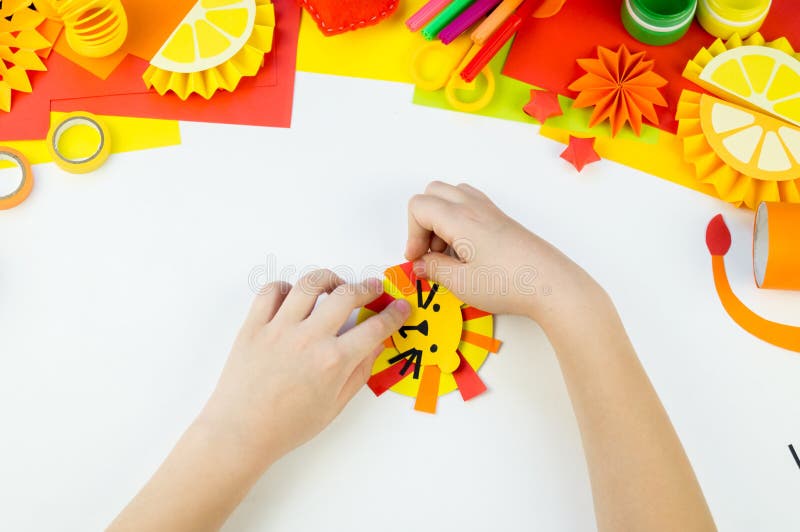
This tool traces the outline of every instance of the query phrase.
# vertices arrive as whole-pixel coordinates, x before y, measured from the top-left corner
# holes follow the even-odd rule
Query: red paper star
[[[561,153],[560,157],[573,164],[579,173],[586,165],[600,160],[599,156],[594,149],[595,137],[587,138],[581,138],[570,135],[569,143],[566,149]]]
[[[555,116],[559,116],[563,114],[557,94],[551,91],[532,89],[530,92],[530,101],[523,107],[523,111],[527,114],[537,119],[540,123],[544,123],[549,118]]]

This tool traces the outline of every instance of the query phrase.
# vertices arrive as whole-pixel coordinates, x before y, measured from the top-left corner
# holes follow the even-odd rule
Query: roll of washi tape
[[[66,40],[71,49],[81,56],[96,58],[108,56],[119,50],[126,40],[128,29],[128,23],[126,13],[120,0],[66,0],[57,4],[59,13],[64,23]]]
[[[59,167],[68,172],[78,174],[91,172],[102,166],[109,156],[111,149],[111,141],[108,130],[104,123],[92,114],[83,112],[75,112],[68,114],[49,131],[47,138],[47,146],[54,160]],[[79,158],[69,158],[63,154],[59,145],[63,135],[70,129],[77,126],[88,126],[96,130],[99,135],[98,145],[90,155]]]
[[[651,45],[667,45],[675,42],[684,36],[688,30],[694,18],[697,7],[697,0],[623,0],[621,7],[621,15],[624,26],[630,35],[641,42]]]
[[[21,177],[20,182],[17,188],[8,194],[0,197],[0,210],[10,209],[19,205],[30,195],[33,187],[33,173],[29,162],[22,153],[12,148],[6,147],[0,147],[0,161],[8,161],[19,167],[21,171]]]
[[[763,23],[771,7],[771,0],[699,0],[697,15],[698,22],[708,33],[719,38],[728,39],[736,32],[743,39],[758,31]]]
[[[762,202],[758,207],[755,219],[753,243],[753,264],[756,283],[759,288],[793,290],[800,290],[800,204]]]

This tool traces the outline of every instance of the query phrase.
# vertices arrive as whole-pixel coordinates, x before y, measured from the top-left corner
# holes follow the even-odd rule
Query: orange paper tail
[[[417,397],[414,408],[416,410],[428,413],[435,413],[436,409],[441,373],[439,367],[434,365],[424,367]]]
[[[767,320],[751,311],[734,293],[731,288],[727,277],[723,255],[712,255],[712,263],[715,286],[722,304],[729,316],[740,326],[748,332],[766,342],[796,352],[800,352],[800,327],[791,326]]]

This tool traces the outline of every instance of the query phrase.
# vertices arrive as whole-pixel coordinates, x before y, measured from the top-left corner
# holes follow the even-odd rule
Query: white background
[[[50,165],[37,166],[35,192],[21,207],[0,213],[0,527],[1,531],[102,529],[150,476],[209,395],[251,297],[247,276],[272,256],[277,268],[309,265],[363,269],[403,261],[407,199],[433,178],[468,182],[485,190],[501,207],[587,268],[612,293],[637,350],[685,445],[721,531],[800,530],[797,508],[800,474],[786,447],[791,441],[800,448],[800,357],[750,337],[727,318],[714,291],[704,232],[709,218],[723,211],[732,230],[734,245],[726,260],[734,289],[754,310],[774,320],[798,324],[799,294],[757,291],[749,264],[752,213],[605,160],[578,173],[558,156],[564,147],[541,137],[533,126],[412,106],[410,86],[299,73],[291,130],[184,123],[182,146],[113,156],[101,170],[88,176],[71,176]],[[414,412],[412,399],[388,393],[377,399],[365,388],[325,433],[273,466],[230,520],[225,530],[469,531],[490,530],[594,531],[589,481],[577,429],[554,354],[540,328],[525,319],[500,316],[496,333],[505,346],[480,372],[490,391],[466,404],[457,393],[441,398],[436,416]]]

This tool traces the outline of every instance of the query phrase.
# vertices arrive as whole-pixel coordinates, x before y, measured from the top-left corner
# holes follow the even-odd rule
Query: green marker
[[[436,39],[443,28],[445,27],[464,11],[464,10],[476,0],[454,0],[424,27],[421,33],[425,39],[430,40]]]

